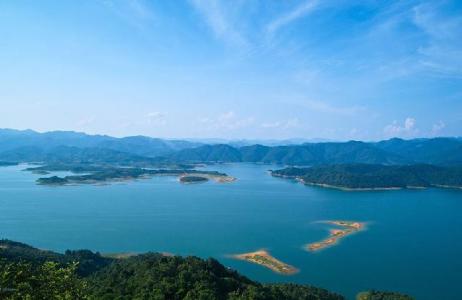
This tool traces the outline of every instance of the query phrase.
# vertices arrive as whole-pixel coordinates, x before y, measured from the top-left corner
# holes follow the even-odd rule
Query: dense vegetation
[[[317,184],[356,189],[363,188],[392,188],[421,187],[441,186],[450,187],[462,187],[462,167],[446,167],[427,165],[415,165],[393,166],[361,164],[345,164],[339,165],[320,166],[307,168],[297,168],[293,167],[275,171],[271,171],[273,176],[277,176],[293,178],[298,178],[309,184]]]
[[[357,300],[412,300],[413,298],[407,295],[405,295],[393,292],[370,291],[366,292],[358,293]]]
[[[195,183],[204,182],[208,181],[208,178],[201,176],[182,176],[181,178],[180,176],[180,181],[184,183]]]
[[[156,139],[142,136],[122,138],[116,138],[98,135],[94,136],[73,132],[57,132],[39,133],[31,131],[0,130],[0,160],[7,162],[44,162],[48,164],[67,163],[65,164],[79,163],[122,165],[136,167],[157,167],[184,162],[243,162],[274,163],[292,165],[316,165],[358,163],[396,165],[421,163],[443,165],[462,165],[462,139],[450,138],[416,139],[410,140],[392,139],[375,143],[370,143],[354,141],[342,142],[307,143],[298,145],[274,146],[256,145],[236,147],[226,144],[219,144],[207,145],[185,141],[176,141]]]
[[[279,146],[269,146],[257,145],[235,148],[228,145],[207,145],[192,149],[185,149],[171,155],[170,159],[174,161],[203,162],[211,161],[230,162],[249,162],[272,163],[291,165],[318,165],[354,163],[377,164],[396,165],[422,163],[444,165],[462,164],[462,140],[454,138],[435,138],[433,139],[419,139],[411,140],[393,139],[376,143],[370,143],[354,141],[344,142],[314,143],[308,143],[299,145]]]
[[[0,299],[48,299],[52,300],[57,299],[85,299],[87,292],[86,282],[78,277],[75,271],[78,264],[72,264],[63,267],[54,262],[46,262],[37,266],[30,263],[18,262],[8,262],[4,260],[0,260]]]
[[[344,297],[319,288],[304,285],[288,284],[273,284],[263,285],[249,279],[211,259],[205,260],[195,257],[166,256],[158,253],[152,253],[121,259],[109,259],[87,250],[67,251],[63,254],[40,250],[20,243],[4,240],[0,242],[0,298],[13,299],[203,299],[280,299],[339,300]]]
[[[249,162],[272,163],[295,165],[308,165],[328,163],[362,162],[367,163],[376,163],[395,164],[404,163],[406,160],[397,155],[388,153],[364,142],[349,142],[345,143],[326,143],[271,147],[259,145],[249,146],[242,147],[238,149],[228,145],[208,145],[192,149],[185,149],[170,156],[171,161],[198,162]]]
[[[59,266],[64,267],[75,262],[80,262],[75,270],[79,276],[87,276],[107,266],[113,262],[113,259],[103,257],[98,253],[94,253],[88,250],[69,250],[62,254],[50,251],[42,250],[35,248],[25,244],[8,240],[0,240],[0,259],[3,259],[8,262],[26,262],[33,265],[35,267],[37,267],[48,261],[59,263]]]
[[[90,280],[92,294],[99,299],[199,299],[289,299],[333,299],[343,299],[343,297],[318,288],[308,286],[288,284],[270,285],[262,285],[238,274],[238,273],[225,267],[213,259],[203,260],[196,257],[168,257],[157,254],[146,254],[122,260],[117,261],[104,270],[95,274]]]

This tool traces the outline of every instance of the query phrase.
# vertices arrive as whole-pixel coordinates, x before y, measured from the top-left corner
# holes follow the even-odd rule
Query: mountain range
[[[170,140],[139,136],[119,138],[102,135],[92,135],[70,131],[57,131],[41,133],[30,130],[21,131],[10,129],[0,129],[0,161],[7,162],[69,162],[110,163],[146,165],[153,164],[157,162],[192,163],[239,162],[268,163],[290,165],[320,165],[354,163],[397,165],[421,163],[441,165],[462,165],[462,139],[445,137],[433,138],[425,138],[406,140],[397,138],[376,142],[349,141],[345,142],[325,142],[282,145],[272,146],[258,144],[245,146],[239,146],[235,143],[225,144],[205,144],[194,141],[180,140]]]

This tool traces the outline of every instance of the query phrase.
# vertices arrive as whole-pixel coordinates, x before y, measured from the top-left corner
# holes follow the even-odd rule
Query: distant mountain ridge
[[[169,140],[140,136],[117,138],[104,135],[91,135],[69,131],[59,131],[40,133],[30,130],[23,131],[8,129],[0,129],[0,161],[11,162],[65,161],[70,162],[102,162],[113,163],[122,162],[126,164],[147,164],[158,161],[180,163],[246,162],[294,165],[321,165],[359,163],[368,164],[399,165],[420,163],[442,165],[462,165],[462,138],[435,138],[406,140],[395,138],[378,142],[364,142],[358,141],[336,142],[305,143],[297,145],[286,145],[270,146],[257,144],[245,146],[237,146],[233,144],[204,144],[183,140]]]
[[[454,138],[436,138],[434,139],[419,139],[411,140],[393,139],[374,143],[354,141],[344,142],[308,143],[300,145],[278,146],[273,147],[260,145],[247,146],[236,148],[229,145],[206,145],[191,149],[184,149],[169,156],[169,160],[184,162],[248,162],[269,163],[291,165],[323,165],[353,163],[397,165],[422,163],[444,165],[454,165],[462,164],[462,140]]]
[[[203,144],[179,140],[167,140],[142,136],[135,136],[119,138],[103,135],[89,135],[84,133],[69,131],[56,131],[40,133],[30,130],[26,130],[22,131],[10,129],[0,129],[0,153],[26,147],[34,147],[39,148],[45,152],[57,147],[62,146],[82,148],[102,148],[116,151],[129,153],[147,157],[155,157],[169,154],[182,149],[196,147]]]

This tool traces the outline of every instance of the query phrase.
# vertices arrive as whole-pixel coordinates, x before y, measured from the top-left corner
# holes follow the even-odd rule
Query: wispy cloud
[[[155,17],[154,9],[151,4],[145,0],[100,0],[100,3],[112,11],[114,14],[122,19],[130,25],[139,29],[143,29],[147,21],[152,21]]]
[[[370,54],[358,59],[359,62],[366,62],[363,70],[369,76],[373,73],[383,81],[388,81],[420,74],[433,77],[462,78],[462,25],[462,15],[451,12],[450,1],[436,1],[421,2],[417,5],[411,1],[401,1],[393,3],[373,20],[367,33],[356,37],[353,41],[357,44],[362,44],[364,48],[370,47]],[[393,50],[383,52],[384,43],[394,44]]]
[[[243,47],[247,47],[248,43],[242,35],[236,28],[235,20],[228,16],[227,11],[222,2],[218,0],[190,0],[190,2],[193,6],[203,17],[205,22],[213,32],[216,37],[231,45]]]
[[[327,102],[314,100],[303,100],[300,104],[310,110],[317,112],[330,114],[348,116],[352,116],[365,111],[365,107],[356,105],[352,106],[343,106],[333,105]]]
[[[459,14],[442,13],[445,2],[435,1],[418,5],[413,8],[413,23],[427,35],[427,43],[418,48],[418,52],[420,55],[420,63],[423,68],[428,71],[433,72],[441,76],[462,78],[462,16]]]
[[[319,5],[319,0],[310,0],[304,2],[296,7],[290,11],[278,17],[272,21],[267,25],[266,29],[269,34],[272,34],[284,26],[285,26],[298,19],[307,15],[316,9]]]
[[[167,121],[166,120],[166,114],[161,112],[151,112],[147,114],[147,121],[149,125],[155,125],[162,126],[166,125]]]

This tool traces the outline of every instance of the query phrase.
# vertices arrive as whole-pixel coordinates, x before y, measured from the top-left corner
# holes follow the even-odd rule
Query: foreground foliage
[[[154,253],[151,253],[117,261],[108,267],[97,273],[89,279],[92,295],[98,299],[235,299],[318,299],[335,300],[343,299],[343,297],[315,287],[290,284],[263,285],[253,281],[225,267],[213,259],[203,260],[196,257],[169,257]]]
[[[195,257],[166,256],[158,253],[150,253],[121,259],[107,258],[87,250],[67,251],[63,254],[37,249],[24,244],[6,240],[0,240],[0,299],[62,300],[85,299],[159,299],[172,300],[176,299],[231,300],[243,299],[250,300],[277,300],[281,299],[296,300],[300,299],[311,300],[343,300],[342,296],[323,289],[306,285],[290,284],[261,284],[251,280],[224,266],[214,259],[205,260]],[[369,298],[361,298],[361,300],[384,299],[400,299],[407,300],[411,298],[376,298],[377,292]]]
[[[255,282],[224,266],[214,259],[205,260],[195,257],[166,256],[158,253],[150,253],[122,259],[107,258],[87,250],[67,251],[63,254],[37,249],[24,244],[7,240],[0,240],[0,299],[270,299],[340,300],[345,298],[326,290],[304,285],[287,284],[265,285]]]
[[[358,293],[357,300],[413,300],[413,298],[409,296],[392,292],[371,291],[367,292]]]
[[[0,261],[0,299],[48,299],[53,300],[70,299],[86,299],[87,290],[85,281],[79,278],[76,274],[77,262],[64,267],[60,267],[58,263],[52,262],[46,262],[37,267],[30,263],[19,262],[11,263],[4,261]]]

